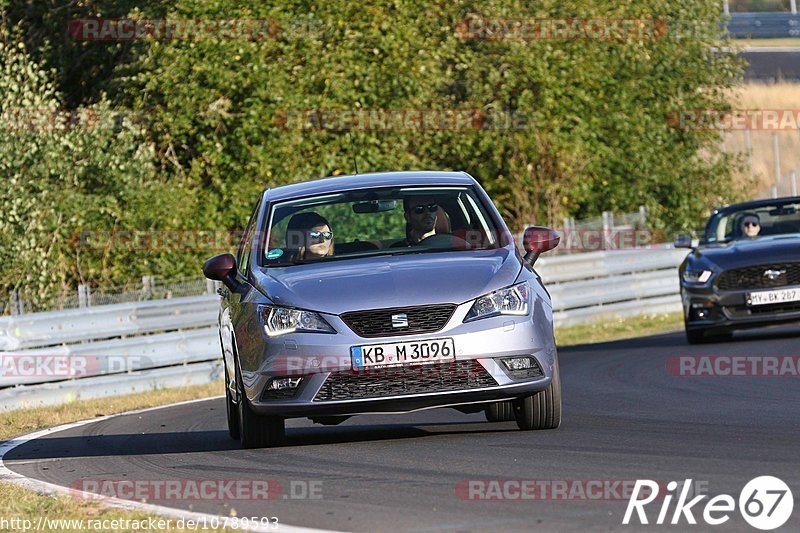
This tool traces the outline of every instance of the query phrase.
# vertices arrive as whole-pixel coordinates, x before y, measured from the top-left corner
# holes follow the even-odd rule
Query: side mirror
[[[674,242],[674,248],[686,248],[693,249],[697,247],[699,243],[698,239],[694,239],[688,234],[682,234],[677,236]]]
[[[240,284],[236,281],[235,276],[237,269],[237,265],[235,257],[229,253],[225,253],[213,257],[207,260],[203,267],[203,273],[209,279],[216,281],[220,281],[233,292],[236,292]]]
[[[560,241],[560,236],[555,230],[545,227],[534,226],[526,228],[524,233],[523,244],[526,254],[524,259],[532,266],[538,258],[540,254],[551,250],[557,247]]]

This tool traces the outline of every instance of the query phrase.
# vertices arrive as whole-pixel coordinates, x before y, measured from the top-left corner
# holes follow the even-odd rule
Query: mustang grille
[[[385,397],[462,390],[498,386],[496,380],[475,360],[439,364],[392,367],[331,373],[315,397],[314,401],[327,401]]]
[[[716,283],[719,290],[742,290],[763,289],[794,285],[800,285],[800,263],[785,263],[783,264],[772,264],[729,270],[720,274]],[[764,273],[768,271],[775,271],[774,280]]]
[[[342,320],[358,335],[366,338],[375,337],[429,333],[438,331],[444,327],[456,309],[456,305],[448,304],[408,308],[392,308],[363,311],[349,312],[341,315]],[[393,327],[392,315],[406,315],[407,325],[399,327]]]

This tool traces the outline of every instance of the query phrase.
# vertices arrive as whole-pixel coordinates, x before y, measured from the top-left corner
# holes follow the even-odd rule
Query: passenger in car
[[[316,212],[297,213],[290,219],[286,231],[286,244],[294,259],[303,261],[320,259],[334,254],[334,235],[329,222]]]

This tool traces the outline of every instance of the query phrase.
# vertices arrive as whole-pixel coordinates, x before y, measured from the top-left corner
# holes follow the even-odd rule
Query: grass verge
[[[223,531],[223,529],[203,528],[201,521],[200,527],[189,527],[186,522],[180,523],[178,519],[170,518],[105,506],[101,503],[64,496],[50,497],[7,483],[2,483],[0,493],[0,508],[2,515],[0,522],[0,531],[7,531],[80,532],[91,531],[144,532]]]
[[[5,521],[0,520],[0,531],[38,530],[43,531],[116,531],[125,532],[158,531],[162,532],[197,531],[199,528],[179,527],[176,519],[163,518],[145,513],[104,506],[99,502],[64,496],[48,497],[6,482],[0,485],[0,514]],[[220,395],[224,389],[221,380],[204,385],[153,391],[115,397],[78,401],[60,406],[25,409],[0,413],[0,441],[45,428],[86,419],[183,401]],[[90,527],[89,520],[95,521],[101,527]],[[222,531],[204,527],[200,524],[199,530]]]
[[[737,46],[754,47],[800,47],[800,38],[788,38],[760,39],[737,39],[733,41]]]
[[[189,400],[217,396],[225,393],[221,379],[204,385],[157,390],[121,396],[87,400],[81,400],[58,406],[40,407],[24,409],[0,413],[0,441],[42,429],[68,423],[102,416]]]
[[[650,315],[635,317],[611,319],[591,324],[584,324],[560,328],[556,328],[555,335],[558,347],[565,346],[612,341],[675,331],[683,328],[683,316],[681,312],[677,313]]]

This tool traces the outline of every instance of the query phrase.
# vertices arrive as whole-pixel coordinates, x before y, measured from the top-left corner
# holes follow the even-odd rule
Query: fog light
[[[505,359],[501,360],[508,370],[514,371],[521,370],[525,370],[533,367],[533,360],[529,357],[521,357],[519,358],[515,358]]]
[[[273,378],[270,382],[267,388],[269,390],[279,390],[294,389],[298,387],[302,379],[300,376],[296,378]]]

